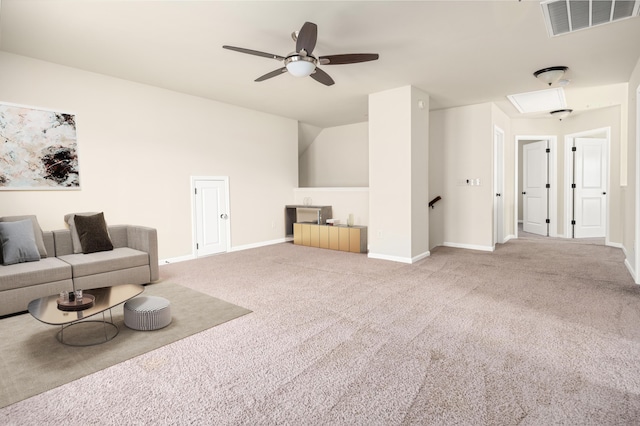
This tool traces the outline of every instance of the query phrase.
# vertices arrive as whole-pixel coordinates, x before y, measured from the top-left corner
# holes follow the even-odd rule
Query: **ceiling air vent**
[[[551,37],[556,36],[591,27],[633,17],[640,15],[640,0],[547,0],[541,2],[544,17],[548,32]]]

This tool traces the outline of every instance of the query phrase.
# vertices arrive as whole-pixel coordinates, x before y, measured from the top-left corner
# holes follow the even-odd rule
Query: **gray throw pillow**
[[[21,216],[9,216],[0,218],[0,222],[11,222],[20,221],[28,219],[32,222],[35,240],[37,248],[41,258],[46,258],[48,255],[44,242],[42,230],[39,224],[35,215],[23,215]]]
[[[113,245],[109,237],[103,212],[95,215],[89,216],[75,215],[74,220],[82,248],[82,252],[85,254],[103,251],[113,250]]]
[[[0,242],[2,249],[4,266],[20,263],[40,260],[40,255],[37,248],[34,235],[32,221],[28,219],[27,220],[11,222],[0,222]]]

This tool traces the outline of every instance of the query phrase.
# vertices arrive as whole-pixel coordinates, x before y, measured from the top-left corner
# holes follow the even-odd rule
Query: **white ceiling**
[[[609,105],[601,96],[589,97],[590,90],[598,86],[627,82],[640,54],[640,18],[634,18],[553,38],[548,38],[539,1],[354,1],[180,1],[0,0],[0,50],[250,108],[292,118],[319,128],[366,121],[368,94],[412,84],[430,94],[430,110],[493,101],[514,117],[519,115],[505,97],[510,94],[547,89],[531,75],[537,69],[559,65],[568,66],[571,84],[565,88],[568,104],[577,114],[582,109]],[[309,78],[298,78],[285,74],[257,84],[254,79],[283,65],[278,61],[222,49],[222,45],[228,44],[285,56],[296,48],[290,34],[301,27],[306,20],[318,24],[318,42],[313,54],[380,53],[379,61],[347,65],[321,66],[336,81],[335,85],[327,87]]]

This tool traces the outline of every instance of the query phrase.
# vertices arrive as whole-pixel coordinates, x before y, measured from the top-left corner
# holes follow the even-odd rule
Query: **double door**
[[[607,139],[597,138],[576,138],[566,152],[566,184],[565,189],[568,236],[577,238],[592,237],[605,237],[607,227],[608,149]],[[543,140],[523,145],[523,231],[548,236],[550,213],[550,163],[547,142]]]

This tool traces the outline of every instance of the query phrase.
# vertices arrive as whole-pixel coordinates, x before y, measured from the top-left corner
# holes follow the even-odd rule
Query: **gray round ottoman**
[[[170,324],[172,319],[171,316],[170,302],[164,298],[156,296],[139,296],[127,301],[124,305],[124,321],[126,326],[132,329],[147,331],[160,329]]]

